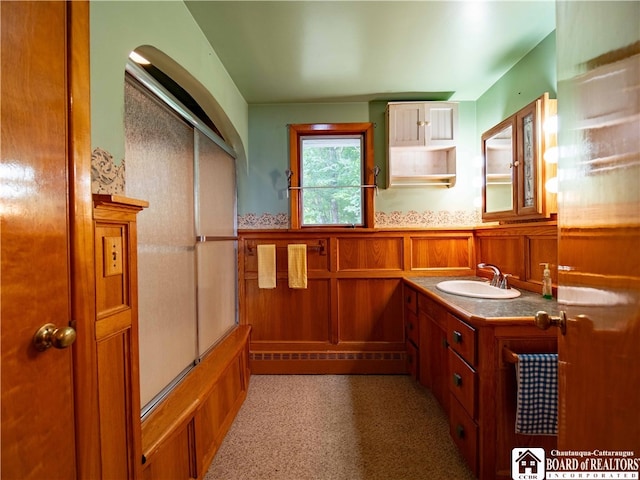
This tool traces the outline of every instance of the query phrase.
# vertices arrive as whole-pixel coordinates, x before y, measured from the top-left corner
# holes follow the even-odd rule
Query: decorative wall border
[[[125,195],[125,161],[123,158],[118,166],[115,164],[113,156],[109,152],[98,147],[93,150],[91,157],[91,170],[92,194],[98,194]]]
[[[453,211],[445,210],[438,211],[428,210],[420,212],[413,210],[405,212],[399,211],[385,212],[379,211],[375,213],[375,228],[423,228],[446,227],[474,227],[482,224],[481,212],[478,208],[474,210],[457,210]],[[288,229],[290,224],[288,213],[279,213],[275,214],[265,213],[260,214],[251,213],[238,216],[238,229]]]

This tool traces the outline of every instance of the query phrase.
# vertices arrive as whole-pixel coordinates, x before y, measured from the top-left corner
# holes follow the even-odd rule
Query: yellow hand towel
[[[261,244],[257,246],[258,264],[258,286],[262,289],[272,289],[276,288],[276,249],[274,244]]]
[[[306,259],[307,248],[306,244],[288,244],[288,284],[290,288],[298,288],[307,289],[307,257]]]

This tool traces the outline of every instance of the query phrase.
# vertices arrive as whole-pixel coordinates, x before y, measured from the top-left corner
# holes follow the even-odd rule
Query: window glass
[[[362,165],[362,135],[350,136],[319,136],[301,137],[301,182],[302,226],[321,225],[354,225],[361,226],[363,222],[363,197],[361,185],[363,184]]]

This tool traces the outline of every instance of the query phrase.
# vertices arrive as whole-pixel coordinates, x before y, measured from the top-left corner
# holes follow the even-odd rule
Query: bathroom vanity
[[[557,316],[557,303],[553,300],[546,300],[538,294],[522,290],[518,298],[494,300],[473,298],[445,293],[437,289],[436,285],[447,278],[435,277],[409,277],[404,279],[403,292],[405,306],[404,311],[409,370],[418,382],[431,390],[449,418],[451,436],[474,474],[481,480],[511,479],[511,450],[516,447],[540,447],[549,450],[556,447],[556,436],[515,434],[515,422],[517,403],[516,365],[519,353],[557,353],[556,331],[538,329],[534,323],[534,314],[541,309]]]

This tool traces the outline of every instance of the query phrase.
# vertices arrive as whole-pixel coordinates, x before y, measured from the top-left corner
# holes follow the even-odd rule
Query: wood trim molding
[[[76,436],[77,478],[100,478],[101,474],[97,364],[94,329],[96,311],[95,302],[95,280],[91,180],[90,103],[89,48],[89,1],[75,1],[66,3],[67,12],[68,100],[69,169],[71,249],[71,268],[72,316],[77,335],[77,339],[73,348],[74,367]]]

